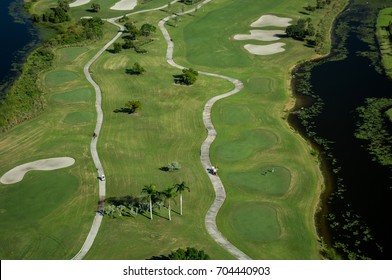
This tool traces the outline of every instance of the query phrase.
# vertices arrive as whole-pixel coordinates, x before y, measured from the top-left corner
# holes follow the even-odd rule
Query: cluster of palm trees
[[[190,191],[190,189],[185,182],[180,182],[172,185],[161,191],[157,189],[156,185],[152,184],[145,186],[142,190],[142,197],[135,197],[129,196],[113,198],[108,198],[103,213],[114,218],[116,216],[135,216],[139,213],[144,213],[148,211],[150,214],[150,219],[153,220],[153,209],[157,208],[160,210],[162,206],[166,206],[168,210],[168,219],[171,220],[171,203],[178,194],[180,198],[180,215],[183,215],[182,204],[182,193],[185,191]]]
[[[185,182],[180,182],[182,183],[177,183],[172,186],[168,186],[167,188],[162,191],[157,190],[157,186],[153,184],[146,186],[142,189],[142,193],[149,202],[149,206],[150,218],[152,221],[153,217],[153,207],[156,206],[160,207],[162,204],[167,205],[168,213],[168,219],[171,220],[171,202],[179,193],[180,197],[180,215],[184,214],[183,213],[182,200],[182,193],[185,191],[190,191],[189,187],[187,186]]]

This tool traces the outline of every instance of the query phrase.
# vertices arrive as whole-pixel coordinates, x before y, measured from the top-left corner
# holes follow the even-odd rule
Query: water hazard
[[[361,30],[363,26],[362,9],[369,9],[351,4],[349,8],[337,19],[336,26],[343,25],[347,26],[344,33],[334,33],[334,39],[332,56],[315,64],[311,71],[310,83],[314,94],[320,97],[324,103],[322,112],[312,120],[317,124],[314,130],[320,138],[330,141],[330,153],[336,162],[335,166],[329,163],[325,173],[329,177],[330,189],[334,195],[332,199],[324,199],[324,215],[336,218],[327,222],[329,236],[334,244],[343,243],[339,248],[342,253],[344,248],[348,249],[343,255],[349,258],[359,258],[359,256],[375,259],[392,259],[392,244],[389,232],[392,222],[388,215],[392,212],[392,176],[391,168],[383,166],[373,160],[364,147],[365,142],[356,139],[354,135],[358,118],[356,108],[364,105],[366,98],[375,97],[392,97],[392,81],[382,74],[376,71],[374,61],[362,54],[374,51],[374,46],[364,40],[365,35]],[[340,60],[333,59],[337,48],[345,48],[345,58]],[[290,123],[304,133],[296,115],[290,115]],[[343,192],[337,196],[338,182],[345,187]],[[303,101],[299,95],[299,106],[310,102],[308,96]],[[372,9],[372,13],[377,13],[377,8]],[[348,251],[356,252],[350,256]],[[344,43],[339,46],[340,41]]]
[[[27,16],[22,12],[23,0],[2,0],[0,3],[0,35],[2,43],[1,50],[0,77],[0,85],[10,81],[17,76],[20,69],[20,65],[25,57],[27,52],[34,47],[38,40],[38,36],[36,31],[32,26]],[[3,90],[0,86],[0,96],[3,92]]]

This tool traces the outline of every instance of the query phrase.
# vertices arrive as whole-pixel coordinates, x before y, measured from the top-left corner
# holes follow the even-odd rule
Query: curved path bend
[[[108,42],[84,67],[83,71],[86,78],[94,88],[96,96],[96,100],[95,104],[97,116],[96,126],[94,132],[97,137],[93,137],[90,146],[90,150],[99,178],[104,172],[97,150],[97,144],[103,121],[103,113],[101,105],[102,101],[102,95],[100,87],[93,79],[90,72],[90,67],[122,34],[125,29],[124,26],[114,22],[123,16],[104,20],[118,27],[119,30],[115,37]],[[106,181],[98,180],[99,194],[99,201],[98,210],[95,215],[92,225],[84,243],[79,251],[71,260],[79,260],[83,259],[90,249],[96,237],[101,224],[103,217],[100,213],[104,207],[104,202],[106,194]],[[168,3],[166,5],[156,8],[139,11],[128,14],[129,15],[148,12],[162,9],[168,6]],[[177,2],[180,0],[175,0],[169,3],[172,4]]]
[[[228,241],[218,229],[216,223],[216,217],[226,197],[226,193],[222,182],[218,175],[213,175],[207,172],[215,191],[216,196],[214,201],[207,213],[205,219],[205,225],[208,232],[214,240],[226,250],[238,259],[243,260],[249,260],[252,259]],[[91,76],[90,67],[106,49],[116,41],[122,34],[125,27],[115,22],[122,16],[105,20],[119,27],[119,33],[111,40],[84,66],[84,73],[88,81],[93,85],[96,95],[96,102],[97,120],[95,130],[97,137],[93,137],[90,147],[93,160],[99,176],[104,173],[97,151],[97,144],[103,121],[103,112],[101,106],[102,97],[100,88]],[[227,80],[233,84],[235,88],[228,92],[214,97],[206,102],[203,112],[203,121],[208,133],[207,137],[201,147],[201,163],[206,171],[212,166],[209,154],[211,144],[215,140],[217,133],[211,119],[211,111],[212,107],[216,101],[235,94],[243,88],[243,83],[236,79],[223,75],[200,71],[199,73],[204,75],[217,77]],[[213,0],[205,0],[194,8],[185,12],[172,15],[165,18],[159,22],[159,27],[168,45],[166,57],[167,62],[174,67],[184,69],[185,67],[174,63],[173,56],[174,44],[167,30],[164,25],[169,20],[177,16],[193,12],[197,9],[212,1]],[[98,211],[95,216],[89,233],[81,249],[72,259],[75,260],[81,260],[87,254],[93,243],[100,227],[103,217]],[[106,191],[106,181],[99,180],[99,206],[98,210],[103,210]],[[156,8],[129,13],[127,16],[134,14],[142,13],[159,10],[167,7],[168,5]],[[172,5],[180,0],[175,0],[169,3]]]
[[[200,71],[199,73],[204,75],[217,77],[227,80],[233,84],[235,88],[228,92],[214,97],[206,102],[203,112],[203,121],[207,131],[207,137],[201,147],[200,160],[212,183],[215,191],[216,196],[214,201],[207,213],[205,219],[205,225],[208,232],[215,241],[236,258],[242,260],[250,260],[251,258],[228,241],[219,230],[216,224],[216,218],[219,211],[223,204],[226,197],[225,189],[219,175],[212,175],[206,171],[212,167],[210,156],[210,146],[215,139],[217,134],[211,119],[211,109],[215,102],[219,100],[235,94],[243,89],[243,83],[239,80],[223,75]],[[166,59],[169,64],[179,69],[184,69],[185,67],[174,62],[173,58],[174,44],[164,24],[171,19],[181,15],[193,12],[202,6],[212,1],[213,0],[205,0],[195,8],[183,13],[175,14],[162,19],[159,23],[159,27],[168,45],[166,56]]]

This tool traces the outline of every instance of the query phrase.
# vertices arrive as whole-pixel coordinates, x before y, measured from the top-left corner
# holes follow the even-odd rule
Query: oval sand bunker
[[[52,158],[39,160],[20,165],[10,170],[3,175],[0,180],[1,184],[13,184],[22,181],[24,176],[28,171],[35,170],[54,170],[63,168],[71,166],[75,163],[75,159],[68,157],[59,157],[57,158]]]

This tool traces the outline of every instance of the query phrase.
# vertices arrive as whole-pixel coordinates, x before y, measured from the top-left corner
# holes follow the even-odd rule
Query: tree
[[[289,26],[286,28],[286,32],[287,36],[293,38],[293,39],[302,41],[304,40],[306,36],[314,36],[315,32],[315,29],[312,23],[310,18],[306,18],[308,19],[299,19],[297,23]]]
[[[92,3],[91,6],[91,11],[96,13],[100,11],[101,7],[100,4],[94,3]]]
[[[125,27],[127,33],[129,33],[129,38],[133,40],[134,40],[140,35],[140,31],[136,26],[135,24],[131,22],[128,22],[124,24],[124,28]]]
[[[113,53],[117,53],[121,52],[122,48],[122,47],[121,43],[114,43],[113,48]]]
[[[165,200],[168,204],[168,217],[171,222],[171,200],[173,200],[176,195],[176,192],[174,187],[170,186],[160,193],[164,196]]]
[[[169,163],[167,167],[167,171],[173,172],[172,171],[178,170],[182,167],[181,166],[178,162],[172,162],[170,163]]]
[[[130,100],[132,101],[128,101],[124,106],[125,107],[123,108],[127,110],[129,114],[133,113],[141,109],[142,107],[141,102],[137,100]]]
[[[133,66],[130,70],[130,74],[134,74],[138,75],[142,74],[147,71],[137,62],[135,62]]]
[[[148,36],[152,33],[155,33],[156,31],[156,27],[150,24],[146,23],[142,25],[140,29],[140,34],[143,36]]]
[[[180,248],[175,251],[170,253],[168,257],[169,257],[170,260],[209,260],[210,258],[203,250],[199,250],[194,248],[187,247],[186,250]]]
[[[190,188],[184,183],[186,182],[180,182],[182,183],[178,183],[174,185],[174,186],[176,190],[176,192],[180,194],[180,215],[184,214],[183,213],[182,208],[182,192],[185,192],[183,191],[188,190],[188,192],[190,192]]]
[[[68,12],[70,9],[69,3],[68,1],[60,0],[58,1],[58,5],[62,10],[63,8],[64,12]]]
[[[181,77],[180,82],[187,85],[191,85],[195,83],[197,79],[198,73],[197,71],[191,68],[187,69],[188,68],[184,68],[182,71],[182,73],[183,73]]]
[[[154,199],[158,194],[157,190],[155,185],[152,184],[148,186],[144,186],[144,187],[142,190],[142,194],[145,194],[145,197],[148,201],[149,199],[149,205],[150,217],[151,221],[153,219],[152,212],[153,201]]]

